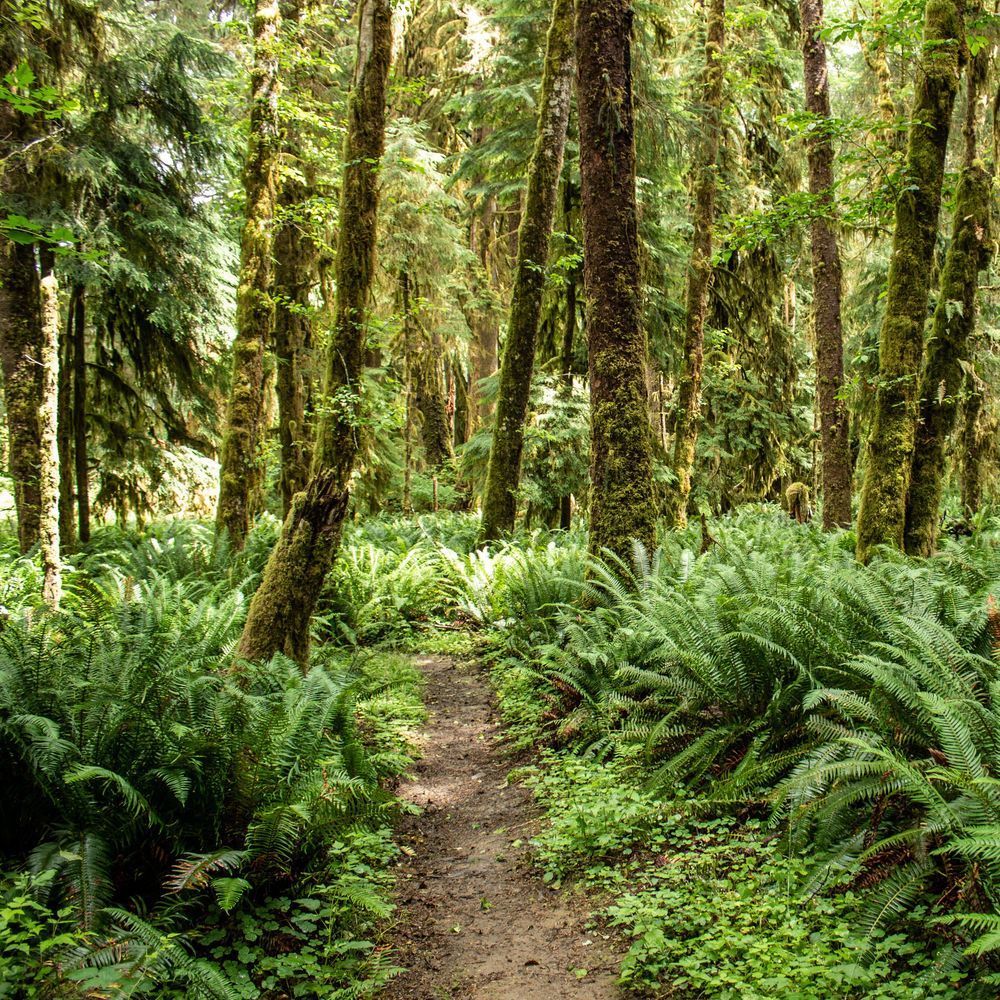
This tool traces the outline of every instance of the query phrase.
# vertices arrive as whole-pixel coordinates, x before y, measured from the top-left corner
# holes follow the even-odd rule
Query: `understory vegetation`
[[[700,526],[675,535],[630,567],[589,559],[583,534],[538,531],[490,549],[476,548],[476,518],[457,513],[352,523],[315,615],[313,666],[307,674],[279,655],[267,666],[242,665],[231,652],[274,525],[263,521],[238,558],[212,550],[210,530],[190,521],[154,526],[140,536],[107,529],[76,557],[59,615],[38,614],[34,564],[5,549],[5,618],[0,637],[3,754],[12,776],[3,848],[10,872],[4,881],[2,981],[11,996],[103,995],[348,997],[373,994],[394,970],[378,928],[391,911],[393,781],[410,761],[409,737],[422,720],[418,675],[406,651],[480,652],[490,664],[511,751],[540,754],[513,776],[530,784],[549,818],[535,844],[544,880],[583,888],[595,905],[598,928],[628,942],[621,982],[634,991],[685,997],[903,997],[996,995],[1000,938],[1000,717],[996,705],[1000,619],[992,594],[1000,567],[1000,523],[985,515],[973,536],[949,541],[934,559],[886,558],[867,568],[854,562],[852,537],[797,524],[776,508],[755,507],[707,524],[713,542],[702,552]]]

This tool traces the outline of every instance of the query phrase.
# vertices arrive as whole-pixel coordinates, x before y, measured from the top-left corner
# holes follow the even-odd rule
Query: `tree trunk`
[[[74,509],[73,424],[72,401],[72,362],[73,326],[75,317],[77,288],[73,288],[70,294],[66,321],[60,336],[58,356],[58,417],[59,489],[59,538],[63,551],[71,550],[75,544],[76,527]]]
[[[480,217],[472,220],[470,230],[470,244],[479,261],[479,272],[474,282],[474,294],[476,301],[471,311],[470,326],[473,336],[470,348],[470,379],[468,399],[468,436],[491,421],[493,410],[492,403],[485,399],[480,389],[480,381],[491,376],[497,371],[499,335],[497,314],[492,302],[499,282],[492,245],[495,215],[495,200],[491,195],[486,201]]]
[[[930,279],[940,208],[944,165],[952,112],[959,79],[963,32],[962,20],[955,0],[928,0],[925,17],[924,41],[906,160],[906,188],[898,199],[883,321],[879,341],[879,372],[873,424],[868,440],[866,468],[857,525],[857,557],[866,563],[881,543],[903,548],[905,515],[920,396],[919,384]]]
[[[361,407],[360,383],[365,355],[366,317],[374,271],[378,198],[378,167],[385,148],[385,99],[392,49],[392,5],[390,0],[360,0],[357,58],[348,110],[337,254],[337,311],[328,357],[322,412],[318,424],[312,475],[305,491],[296,496],[251,605],[238,648],[238,655],[247,660],[266,660],[281,650],[305,666],[308,659],[310,621],[313,609],[338,548],[349,501],[349,485],[358,450],[358,430]]]
[[[909,555],[928,556],[936,549],[940,504],[944,480],[946,447],[957,422],[959,398],[964,378],[963,364],[969,361],[968,345],[975,325],[976,297],[979,273],[988,265],[990,253],[989,224],[993,180],[977,158],[976,123],[977,65],[969,68],[965,157],[955,196],[952,238],[946,254],[920,385],[920,414],[912,460],[906,512],[905,547]]]
[[[251,79],[252,100],[247,158],[244,170],[246,217],[242,233],[232,377],[220,463],[220,488],[216,519],[216,534],[226,536],[233,551],[242,549],[262,499],[264,468],[265,351],[271,341],[274,323],[272,258],[273,230],[278,185],[280,126],[278,109],[279,81],[278,39],[280,19],[278,0],[256,0],[254,19],[254,52]]]
[[[280,479],[284,515],[288,513],[293,495],[305,488],[309,473],[312,443],[310,434],[308,406],[312,376],[309,360],[313,342],[313,323],[310,296],[315,284],[319,253],[315,241],[303,230],[302,211],[312,194],[308,185],[287,177],[283,182],[279,202],[280,224],[274,241],[276,306],[274,329],[274,340],[281,466]]]
[[[10,462],[10,474],[13,481],[20,551],[26,552],[39,542],[41,498],[40,493],[41,447],[38,418],[42,386],[40,288],[34,246],[5,241],[0,250],[0,362],[3,368]]]
[[[41,305],[41,382],[40,403],[37,413],[40,447],[40,506],[39,533],[43,578],[43,599],[51,610],[58,610],[62,592],[59,525],[60,514],[58,428],[59,358],[60,321],[57,279],[54,270],[54,256],[47,248],[41,251],[42,271],[40,283]]]
[[[73,433],[74,437],[73,454],[75,469],[78,527],[78,537],[82,545],[90,541],[89,464],[87,430],[87,410],[88,400],[86,376],[86,293],[84,285],[75,288],[72,353]]]
[[[840,254],[834,222],[834,151],[832,139],[824,124],[831,119],[828,70],[825,44],[819,33],[823,26],[823,0],[800,0],[803,40],[803,58],[807,110],[818,119],[808,144],[809,190],[814,200],[811,239],[813,283],[813,307],[816,347],[817,391],[822,452],[823,526],[826,530],[850,526],[852,473],[846,405],[842,397],[844,375],[841,307],[842,273]]]
[[[560,364],[563,383],[561,391],[567,398],[571,397],[573,389],[573,363],[577,318],[577,288],[579,277],[578,269],[574,267],[570,272],[567,279],[566,312],[560,356]],[[561,530],[570,530],[572,523],[572,495],[564,494],[560,499],[560,507],[559,526]]]
[[[430,339],[415,356],[411,355],[411,373],[414,401],[421,418],[421,436],[424,447],[424,457],[429,470],[436,471],[454,456],[451,427],[448,415],[442,360],[443,349],[438,335],[433,334]],[[415,320],[407,307],[407,315],[404,321],[412,325]],[[409,303],[409,294],[405,298]]]
[[[591,404],[591,462],[590,549],[599,555],[606,549],[629,562],[635,541],[651,550],[655,542],[655,510],[646,382],[647,345],[641,319],[640,278],[631,53],[633,10],[631,0],[579,0],[577,22],[577,88],[580,125],[580,155]]]
[[[574,0],[554,0],[543,76],[535,146],[529,170],[526,203],[519,230],[517,256],[510,315],[501,363],[497,408],[483,505],[482,540],[494,540],[514,529],[524,435],[552,230],[563,162],[573,87]]]
[[[693,244],[687,279],[686,307],[683,369],[679,379],[673,462],[676,482],[671,500],[673,521],[679,527],[686,526],[692,474],[701,418],[701,391],[704,361],[704,329],[712,270],[712,253],[719,150],[721,141],[721,116],[724,76],[723,56],[725,39],[725,0],[710,0],[707,14],[705,56],[703,79],[703,106],[700,123],[702,135],[695,168],[693,223]]]

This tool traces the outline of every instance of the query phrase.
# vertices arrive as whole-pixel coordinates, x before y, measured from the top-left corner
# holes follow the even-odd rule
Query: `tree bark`
[[[955,0],[927,0],[923,48],[906,159],[906,188],[898,199],[883,321],[879,341],[879,372],[873,424],[868,440],[866,468],[857,525],[857,558],[863,562],[870,561],[876,547],[883,544],[903,548],[906,506],[919,405],[919,384],[930,280],[940,210],[944,165],[954,102],[959,80],[963,33],[962,18]]]
[[[13,481],[20,551],[26,552],[39,542],[41,501],[40,488],[41,447],[38,418],[42,387],[40,287],[34,246],[5,241],[0,248],[0,357],[4,378],[4,395],[7,417],[10,474]]]
[[[803,59],[807,109],[816,119],[808,144],[809,190],[814,200],[811,239],[813,286],[813,309],[816,347],[817,391],[822,452],[823,526],[826,530],[851,525],[852,471],[846,405],[842,397],[844,376],[842,319],[841,315],[842,267],[834,218],[834,147],[827,126],[831,116],[826,47],[819,33],[824,23],[823,0],[800,0],[803,40]]]
[[[701,140],[696,162],[693,218],[693,244],[687,279],[683,370],[679,378],[673,461],[676,482],[671,499],[673,523],[680,528],[686,525],[692,473],[701,419],[701,391],[704,362],[704,331],[712,269],[712,253],[724,78],[725,0],[710,0],[707,13],[705,55],[701,120]]]
[[[469,312],[469,323],[472,334],[470,349],[470,374],[467,427],[469,436],[490,421],[493,411],[492,403],[485,399],[480,388],[480,381],[496,373],[498,363],[499,329],[497,314],[493,302],[499,282],[492,244],[494,239],[495,199],[491,196],[486,199],[481,214],[472,220],[470,226],[470,247],[480,263],[473,279],[474,304]]]
[[[278,38],[280,19],[278,0],[256,0],[254,18],[254,51],[251,78],[252,99],[248,148],[244,172],[246,215],[242,236],[232,377],[220,463],[220,488],[216,519],[217,536],[226,536],[233,551],[242,549],[262,500],[264,468],[262,452],[266,385],[265,352],[272,339],[274,321],[272,256],[274,219],[279,179],[280,126],[278,109],[279,81]]]
[[[959,398],[964,378],[963,364],[969,361],[969,342],[975,326],[977,284],[980,271],[988,266],[990,254],[989,221],[992,196],[992,178],[977,157],[976,109],[977,67],[974,63],[967,74],[968,86],[965,157],[955,196],[952,237],[947,251],[941,277],[939,293],[926,350],[920,386],[919,417],[912,460],[906,511],[905,546],[908,555],[929,556],[936,549],[941,496],[945,477],[945,451],[957,421]]]
[[[292,497],[304,488],[309,476],[312,445],[309,423],[309,400],[312,377],[310,358],[313,342],[313,321],[310,297],[316,282],[319,250],[305,229],[301,213],[312,193],[306,184],[287,178],[283,181],[279,202],[280,223],[274,242],[276,304],[274,333],[281,469],[280,481],[284,515],[290,510]]]
[[[981,505],[983,492],[985,459],[989,451],[989,429],[983,426],[982,416],[984,404],[985,384],[976,373],[974,368],[970,368],[966,377],[961,438],[960,489],[962,510],[966,520],[970,521]]]
[[[62,550],[66,552],[75,546],[76,527],[74,507],[73,424],[72,401],[72,361],[73,327],[75,318],[77,289],[73,288],[70,293],[66,321],[60,336],[58,359],[58,402],[59,504],[59,537]]]
[[[379,164],[385,147],[385,99],[392,49],[392,5],[390,0],[362,0],[359,4],[357,58],[348,109],[336,266],[337,304],[335,324],[328,353],[323,406],[318,422],[312,476],[305,490],[295,497],[250,608],[237,651],[244,660],[266,660],[281,650],[305,666],[308,660],[310,619],[317,599],[338,548],[348,506],[350,480],[358,450],[358,427],[361,414],[361,380],[365,355],[366,320],[375,262]]]
[[[501,364],[497,408],[483,506],[482,541],[494,540],[514,529],[524,436],[549,252],[570,112],[573,84],[574,0],[554,0],[541,90],[536,139],[529,170],[526,203],[518,234],[517,258],[510,313]]]
[[[50,609],[58,611],[62,592],[59,525],[60,513],[58,430],[59,348],[60,321],[57,280],[54,269],[54,256],[44,247],[39,255],[42,263],[40,284],[41,306],[41,372],[40,403],[37,413],[40,448],[40,503],[39,536],[43,576],[43,599]]]
[[[82,545],[90,541],[89,463],[87,429],[87,409],[88,403],[86,357],[86,291],[84,286],[78,286],[75,290],[72,353],[73,433],[74,437],[73,452],[76,484],[78,537]]]
[[[591,404],[591,465],[590,550],[598,554],[606,550],[629,562],[636,542],[651,550],[655,542],[655,510],[646,382],[647,344],[641,320],[640,277],[631,52],[633,9],[631,0],[579,0],[577,19],[577,91],[580,122],[580,155]]]

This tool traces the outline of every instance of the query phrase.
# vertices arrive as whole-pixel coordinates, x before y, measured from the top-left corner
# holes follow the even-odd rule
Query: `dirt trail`
[[[401,834],[405,851],[398,886],[399,919],[395,943],[400,964],[408,969],[382,993],[384,1000],[442,1000],[453,996],[475,1000],[603,1000],[619,996],[615,983],[617,964],[609,944],[599,934],[584,932],[585,913],[575,911],[565,896],[546,887],[528,867],[527,846],[513,847],[514,841],[527,841],[537,823],[537,812],[526,790],[505,784],[509,765],[495,748],[496,723],[491,712],[489,687],[478,668],[439,657],[424,657],[416,661],[428,678],[427,703],[431,715],[421,757],[412,770],[414,780],[400,788],[401,796],[421,807],[423,813],[406,819]]]

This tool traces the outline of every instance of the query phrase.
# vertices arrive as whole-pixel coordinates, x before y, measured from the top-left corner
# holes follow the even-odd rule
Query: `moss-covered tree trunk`
[[[470,248],[478,261],[472,280],[473,302],[467,313],[472,336],[470,347],[470,373],[467,426],[469,437],[492,419],[493,405],[480,390],[480,381],[496,373],[498,364],[499,328],[497,311],[494,305],[499,279],[493,242],[496,211],[495,197],[487,196],[481,210],[470,222]],[[482,141],[486,131],[481,129],[476,138]]]
[[[879,342],[879,372],[872,427],[868,438],[864,482],[857,525],[857,557],[866,563],[880,544],[903,548],[906,505],[918,414],[920,374],[930,281],[940,209],[945,158],[955,97],[959,81],[963,34],[962,18],[956,0],[927,0],[924,36],[906,158],[906,184],[896,204],[896,217],[883,319]]]
[[[281,470],[280,481],[284,514],[290,509],[292,497],[303,489],[308,479],[313,441],[309,425],[309,404],[312,373],[310,362],[313,343],[312,291],[316,284],[319,252],[304,215],[313,193],[308,184],[285,176],[279,198],[279,227],[274,242],[276,306],[274,328],[274,342]]]
[[[43,573],[43,600],[53,611],[59,608],[62,590],[59,525],[60,514],[59,493],[58,412],[60,315],[58,284],[54,268],[54,255],[44,248],[40,255],[42,270],[40,282],[41,339],[40,352],[41,374],[40,398],[37,418],[39,430],[40,488],[39,542]]]
[[[672,520],[679,527],[686,525],[693,467],[701,420],[701,394],[704,360],[704,331],[712,269],[712,253],[724,78],[725,0],[710,0],[707,11],[705,55],[702,102],[699,118],[701,137],[694,168],[693,243],[687,278],[683,368],[679,378],[673,459],[673,469],[676,480],[671,496]]]
[[[88,450],[87,417],[88,400],[86,354],[86,291],[84,286],[78,286],[75,290],[72,353],[72,367],[73,457],[75,469],[77,509],[77,532],[80,543],[87,543],[90,539],[89,454]]]
[[[988,265],[990,246],[989,231],[992,179],[977,155],[976,124],[978,66],[974,63],[969,69],[965,157],[955,196],[952,235],[941,275],[939,294],[925,355],[920,385],[919,418],[912,460],[906,511],[905,546],[907,553],[918,556],[932,555],[937,543],[940,504],[945,475],[947,444],[956,426],[960,394],[964,378],[963,365],[969,361],[969,342],[975,325],[978,273]]]
[[[543,75],[536,139],[529,170],[526,200],[518,235],[518,246],[510,313],[501,361],[497,408],[483,506],[482,539],[491,541],[514,529],[522,451],[548,258],[571,106],[574,69],[574,0],[554,0]]]
[[[40,513],[40,442],[38,416],[42,386],[40,289],[34,247],[0,239],[0,357],[4,378],[4,397],[7,419],[10,476],[13,481],[20,550],[26,552],[39,541]]]
[[[996,429],[984,426],[983,416],[985,385],[971,366],[966,377],[961,435],[960,490],[962,510],[967,521],[979,510],[982,501],[986,460],[990,450],[990,431]]]
[[[242,233],[232,377],[220,463],[220,487],[216,519],[217,534],[226,536],[232,549],[241,550],[261,502],[264,471],[262,454],[266,384],[265,353],[271,342],[274,321],[272,253],[274,220],[278,188],[280,139],[278,41],[280,17],[278,0],[256,0],[253,23],[254,49],[251,76],[251,105],[247,156],[244,169],[245,221]]]
[[[647,343],[642,323],[631,53],[633,7],[630,0],[579,0],[577,11],[577,96],[580,124],[580,159],[591,408],[591,469],[590,550],[598,554],[606,549],[629,561],[635,541],[650,549],[654,546],[656,517],[646,383]]]
[[[454,456],[453,434],[448,414],[442,360],[442,346],[439,337],[433,336],[414,359],[411,370],[414,400],[421,419],[421,434],[426,464],[432,470],[437,470]]]
[[[348,109],[336,266],[337,296],[335,324],[328,352],[323,404],[318,421],[312,475],[304,491],[296,495],[251,605],[237,651],[246,660],[265,660],[281,650],[304,665],[308,661],[310,621],[313,609],[338,548],[348,506],[350,481],[358,450],[358,429],[361,412],[361,380],[365,355],[366,319],[375,263],[379,165],[385,146],[385,99],[392,49],[392,6],[390,0],[361,0],[359,5],[357,58]]]
[[[823,0],[800,0],[800,14],[802,22],[804,75],[807,110],[818,119],[808,143],[809,189],[814,199],[811,239],[813,286],[813,310],[816,350],[817,394],[822,452],[823,528],[848,527],[851,522],[852,468],[849,444],[849,426],[846,405],[842,397],[844,375],[841,307],[842,277],[841,259],[834,221],[834,149],[831,135],[825,125],[831,118],[826,46],[819,33],[823,26]]]
[[[77,289],[73,288],[70,292],[66,322],[62,327],[59,344],[58,385],[58,442],[59,464],[59,537],[63,551],[70,551],[75,546],[76,528],[74,504],[73,426],[72,399],[72,357],[73,327],[75,316],[75,300]]]

